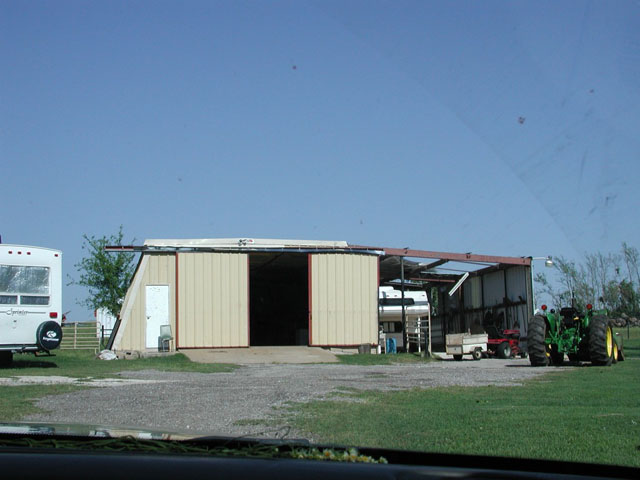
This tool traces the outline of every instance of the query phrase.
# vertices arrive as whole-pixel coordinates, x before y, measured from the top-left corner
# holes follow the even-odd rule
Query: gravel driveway
[[[274,418],[274,409],[290,402],[305,402],[311,400],[325,398],[333,392],[346,389],[375,390],[379,391],[442,386],[482,386],[487,385],[512,386],[553,369],[529,367],[528,360],[509,360],[488,359],[479,361],[453,361],[375,366],[358,366],[338,364],[277,364],[245,365],[230,373],[216,373],[212,374],[150,371],[124,372],[119,376],[124,379],[142,380],[148,383],[127,382],[86,389],[72,393],[41,398],[36,405],[52,413],[31,415],[24,420],[54,422],[98,424],[112,426],[144,427],[158,430],[226,435],[275,436],[278,427],[265,427],[246,420]]]

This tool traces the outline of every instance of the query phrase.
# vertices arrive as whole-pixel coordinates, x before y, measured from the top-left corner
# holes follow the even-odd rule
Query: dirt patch
[[[161,380],[132,379],[126,378],[94,378],[90,377],[80,378],[50,375],[52,376],[19,376],[0,378],[0,386],[15,386],[38,385],[71,385],[97,387],[114,387],[127,385],[156,383]]]
[[[550,368],[525,368],[529,360],[498,360],[489,359],[478,361],[447,361],[411,364],[364,366],[337,364],[318,364],[300,365],[288,364],[246,365],[232,372],[210,374],[178,372],[140,371],[123,372],[120,379],[129,381],[41,399],[36,405],[52,413],[28,416],[27,420],[36,421],[101,424],[113,426],[142,427],[168,431],[237,436],[244,435],[274,437],[286,429],[286,425],[278,424],[277,410],[293,402],[303,402],[331,397],[345,389],[382,391],[447,386],[515,386],[527,379],[548,372]],[[258,424],[257,419],[272,419],[273,429]],[[86,386],[99,386],[93,380]],[[522,368],[509,368],[521,364]]]

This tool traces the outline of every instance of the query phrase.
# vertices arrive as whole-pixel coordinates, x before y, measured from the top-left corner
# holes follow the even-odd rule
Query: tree
[[[558,256],[553,258],[554,264],[554,268],[558,275],[558,287],[551,284],[543,273],[538,273],[535,279],[542,287],[538,292],[549,296],[556,307],[562,306],[571,305],[573,299],[576,306],[580,308],[587,304],[585,299],[588,295],[587,291],[589,286],[583,281],[584,275],[581,274],[581,268],[576,266],[575,262],[568,260],[561,256]]]
[[[548,296],[556,308],[570,305],[573,297],[575,306],[581,310],[589,303],[596,307],[606,309],[611,315],[619,315],[623,313],[630,316],[638,316],[640,312],[640,274],[639,270],[640,256],[636,248],[623,243],[621,254],[604,254],[600,252],[585,255],[583,263],[577,263],[561,257],[554,257],[554,265],[556,272],[556,282],[551,283],[542,272],[537,274],[535,280],[538,285],[537,294],[542,294]],[[628,279],[623,278],[624,274],[622,267],[623,262],[626,267],[626,272]]]
[[[622,247],[622,255],[625,262],[627,268],[628,278],[629,283],[633,284],[635,281],[637,284],[640,288],[640,255],[637,249],[633,247],[628,246],[626,242],[623,242]]]
[[[585,257],[584,267],[581,266],[581,272],[588,288],[587,295],[588,303],[591,303],[598,308],[604,308],[610,311],[615,311],[619,306],[620,300],[620,296],[618,287],[620,278],[620,255],[610,253],[605,255],[600,252],[592,254],[586,254]]]
[[[87,298],[79,303],[92,309],[104,308],[116,316],[120,313],[121,303],[126,293],[135,268],[135,254],[126,252],[118,253],[109,253],[105,251],[105,246],[122,246],[123,232],[124,227],[120,226],[117,235],[98,237],[83,235],[84,242],[81,248],[86,251],[86,256],[75,266],[80,275],[78,281],[74,281],[70,283],[88,288],[89,294]]]

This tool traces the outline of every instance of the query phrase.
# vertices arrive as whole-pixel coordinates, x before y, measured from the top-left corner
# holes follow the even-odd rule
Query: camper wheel
[[[12,363],[13,353],[10,351],[0,351],[0,366],[8,366]]]

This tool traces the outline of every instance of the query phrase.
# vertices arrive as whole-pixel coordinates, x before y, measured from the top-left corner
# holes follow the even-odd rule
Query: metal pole
[[[431,326],[431,303],[429,300],[428,307],[428,347],[427,345],[428,356],[431,357],[432,355],[432,347]]]
[[[400,257],[401,265],[401,292],[402,314],[402,327],[404,348],[407,352],[408,348],[406,334],[406,322],[405,299],[405,292],[404,281],[405,277],[404,272],[404,257]]]
[[[532,258],[530,265],[531,288],[532,306],[532,311],[528,314],[533,315],[536,309],[535,296],[534,273],[533,262],[533,260]]]

